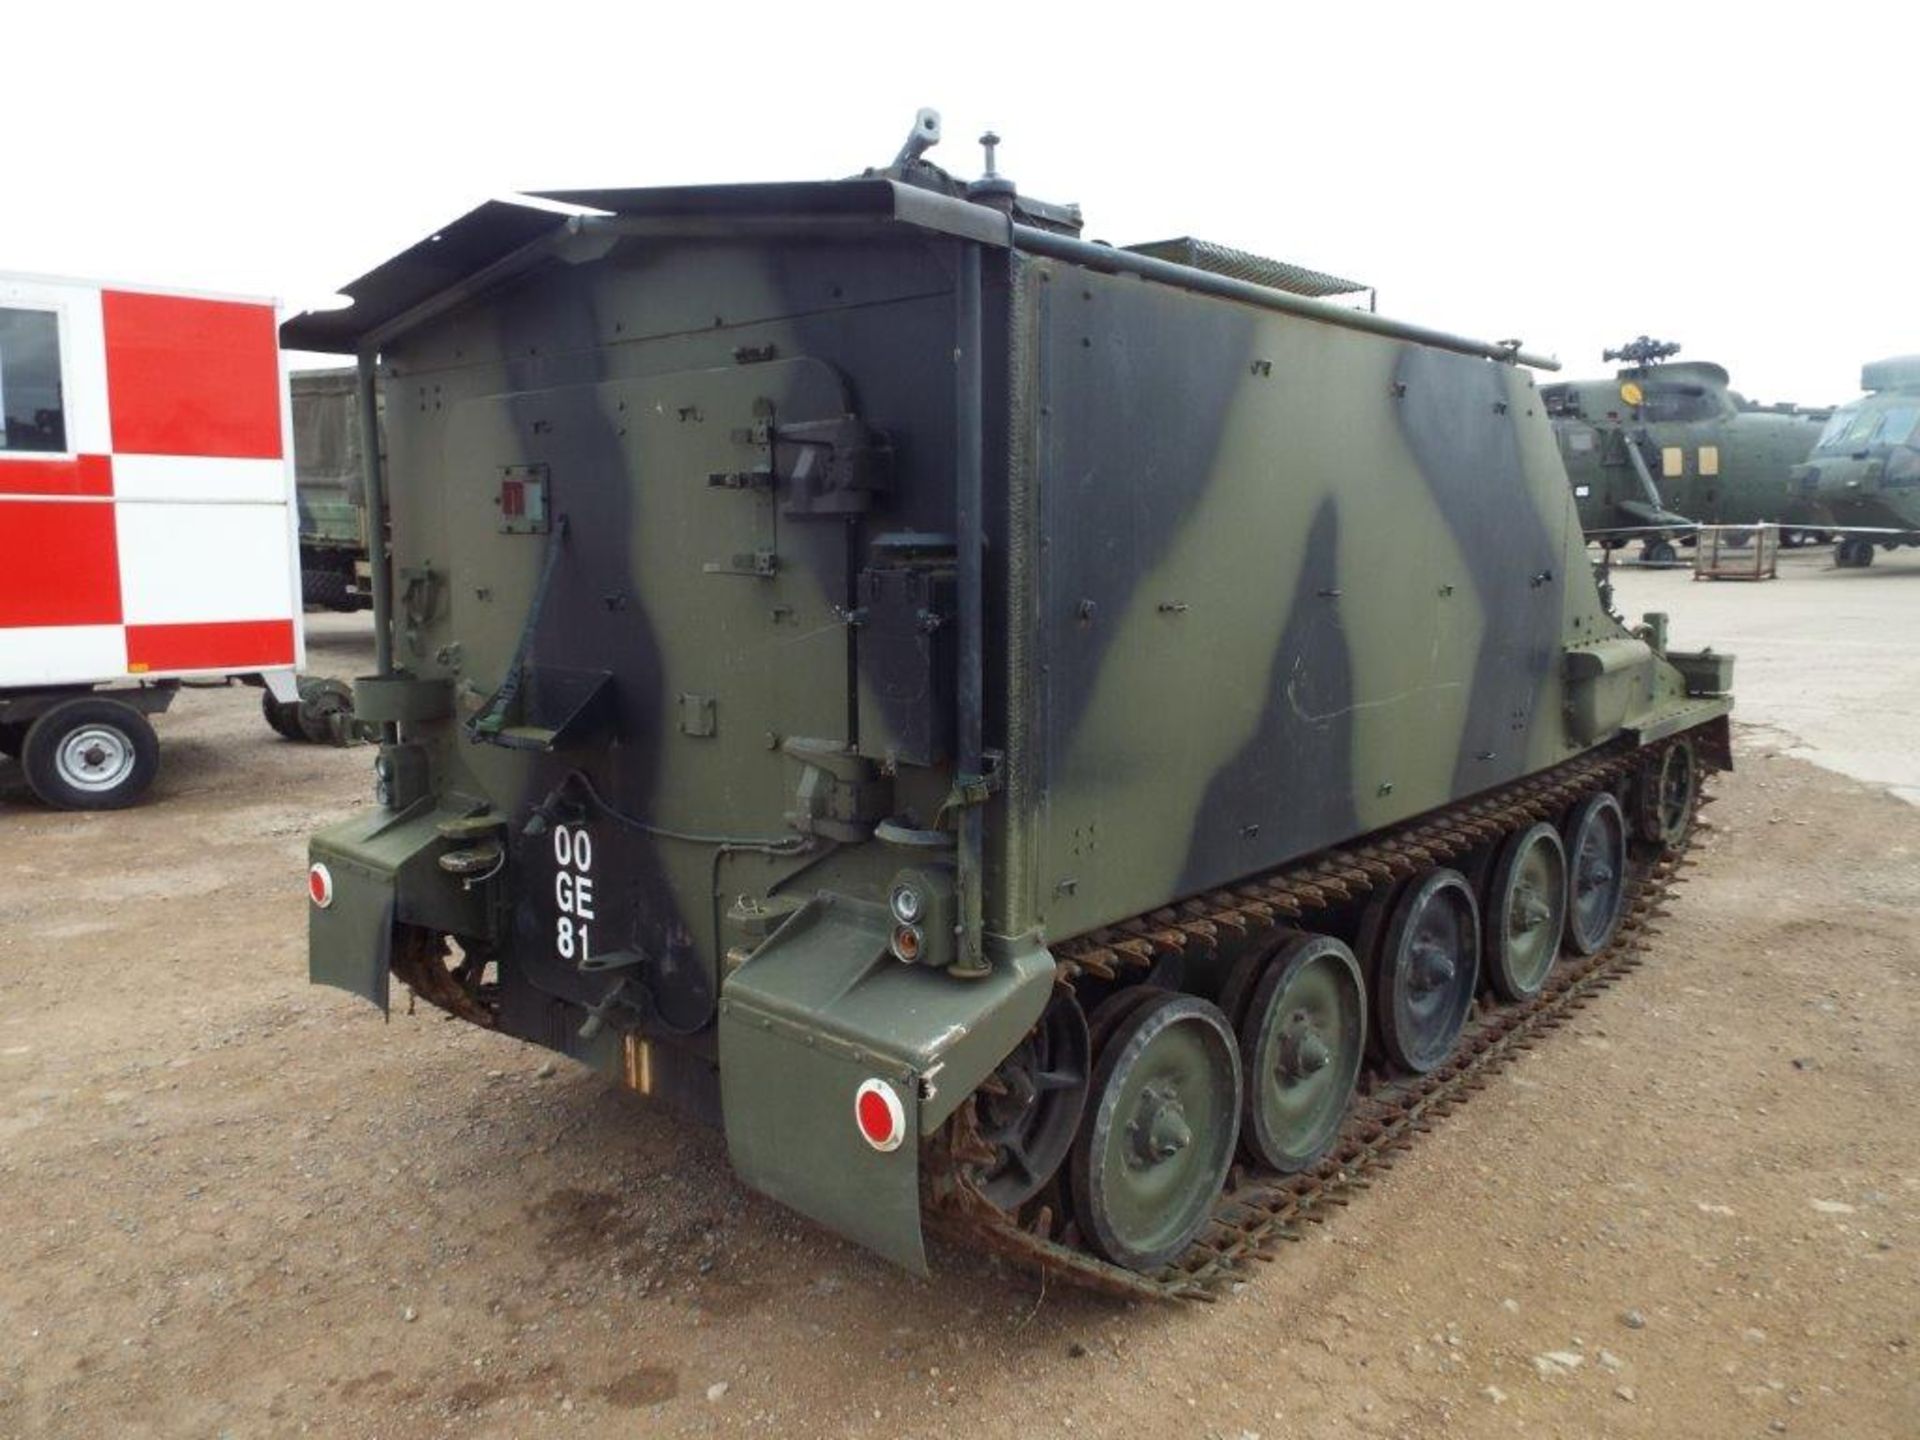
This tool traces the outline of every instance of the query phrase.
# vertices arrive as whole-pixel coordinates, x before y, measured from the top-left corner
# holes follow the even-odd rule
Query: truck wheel
[[[299,723],[299,700],[283,702],[276,699],[271,692],[262,690],[262,709],[265,720],[275,733],[289,740],[304,741],[305,737]]]
[[[124,702],[90,695],[61,703],[39,716],[28,729],[20,758],[30,789],[46,804],[57,809],[98,810],[123,808],[135,802],[150,785],[159,768],[159,742],[146,716]]]

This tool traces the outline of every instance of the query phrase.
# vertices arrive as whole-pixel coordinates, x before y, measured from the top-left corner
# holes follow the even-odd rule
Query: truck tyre
[[[273,731],[284,738],[297,742],[306,740],[299,723],[300,702],[296,700],[283,702],[276,699],[271,691],[262,690],[262,709],[264,718]]]
[[[130,705],[103,696],[85,696],[66,701],[41,714],[28,729],[20,758],[30,788],[42,802],[56,809],[97,810],[124,808],[139,799],[153,781],[159,766],[159,742],[148,719]]]

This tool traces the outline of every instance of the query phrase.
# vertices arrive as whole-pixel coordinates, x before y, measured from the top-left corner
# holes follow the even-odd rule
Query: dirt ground
[[[1820,731],[1787,727],[1760,684],[1700,853],[1648,965],[1515,1066],[1339,1217],[1216,1306],[1128,1306],[1033,1285],[968,1255],[941,1250],[931,1282],[900,1274],[741,1189],[715,1135],[683,1126],[579,1068],[427,1010],[392,1015],[305,983],[303,855],[309,829],[368,800],[370,753],[290,745],[267,732],[251,691],[189,694],[163,722],[164,772],[150,804],[110,817],[47,814],[0,768],[0,1436],[941,1436],[1728,1436],[1913,1437],[1920,1427],[1920,862],[1920,808],[1783,752],[1819,753]],[[1875,587],[1878,644],[1851,673],[1920,675],[1911,619],[1919,578]],[[316,618],[313,669],[347,675],[366,667],[366,623]],[[1743,593],[1742,678],[1755,675],[1759,608],[1828,578],[1811,570]],[[1655,581],[1684,644],[1712,587]],[[1849,726],[1861,694],[1839,685],[1809,699]],[[1912,707],[1868,717],[1912,755]]]

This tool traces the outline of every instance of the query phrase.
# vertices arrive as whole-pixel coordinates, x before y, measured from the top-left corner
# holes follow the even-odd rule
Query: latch
[[[892,449],[888,439],[851,414],[825,419],[776,424],[769,401],[762,400],[755,405],[759,416],[751,426],[733,430],[733,442],[756,450],[753,463],[740,469],[708,472],[707,483],[712,488],[751,491],[781,489],[784,495],[783,512],[790,516],[836,516],[860,513],[870,508],[872,496],[891,487]]]

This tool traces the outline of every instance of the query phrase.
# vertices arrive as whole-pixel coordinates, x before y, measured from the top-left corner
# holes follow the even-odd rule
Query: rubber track
[[[1626,913],[1611,944],[1593,957],[1563,956],[1542,994],[1523,1006],[1480,1001],[1451,1059],[1425,1076],[1366,1074],[1334,1147],[1313,1171],[1288,1177],[1235,1165],[1206,1229],[1181,1257],[1154,1275],[1134,1272],[1052,1237],[1053,1216],[1042,1209],[1027,1229],[978,1194],[966,1177],[969,1162],[993,1158],[971,1130],[972,1101],[963,1106],[930,1160],[928,1223],[936,1232],[1066,1283],[1127,1298],[1210,1301],[1247,1276],[1253,1261],[1264,1261],[1350,1201],[1443,1117],[1487,1085],[1495,1073],[1640,963],[1666,894],[1687,858],[1634,843]],[[1108,978],[1125,968],[1147,968],[1163,955],[1216,944],[1226,931],[1238,942],[1456,858],[1515,829],[1548,818],[1659,754],[1668,742],[1642,747],[1609,747],[1423,821],[1389,831],[1363,845],[1323,854],[1301,865],[1064,943],[1056,953],[1060,984],[1084,972]]]

